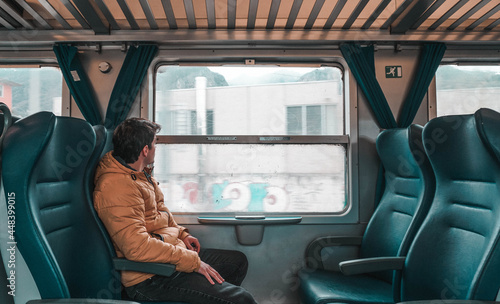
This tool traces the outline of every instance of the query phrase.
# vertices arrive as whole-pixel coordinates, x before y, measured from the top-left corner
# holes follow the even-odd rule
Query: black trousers
[[[240,286],[246,275],[248,264],[246,256],[242,253],[237,251],[211,249],[201,250],[199,255],[202,261],[208,264],[218,271],[225,280],[221,285],[216,282],[213,286],[203,275],[194,272],[190,273],[176,272],[171,277],[166,277],[157,275],[140,283],[125,289],[126,293],[132,300],[141,301],[170,301],[183,302],[195,304],[199,303],[207,304],[211,303],[218,304],[252,304],[256,302],[251,294]]]

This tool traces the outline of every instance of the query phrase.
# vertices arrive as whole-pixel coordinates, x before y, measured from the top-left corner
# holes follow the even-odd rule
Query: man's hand
[[[218,272],[213,268],[209,265],[202,261],[201,262],[200,266],[197,272],[205,276],[209,282],[213,285],[215,284],[214,279],[220,284],[225,281],[224,280]]]
[[[198,239],[190,235],[186,236],[183,241],[187,248],[187,249],[195,251],[198,253],[199,253],[201,248]]]

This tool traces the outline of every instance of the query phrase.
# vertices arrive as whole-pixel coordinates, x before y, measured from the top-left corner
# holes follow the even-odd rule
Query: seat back
[[[42,298],[96,298],[119,299],[121,286],[118,273],[113,270],[110,252],[110,244],[103,237],[101,229],[96,223],[96,215],[90,204],[88,181],[93,177],[93,171],[99,155],[96,151],[97,138],[93,128],[83,120],[66,117],[58,117],[48,112],[40,112],[18,121],[10,127],[5,137],[2,163],[5,192],[16,194],[16,237],[18,248],[23,255],[37,285]]]
[[[379,134],[376,144],[379,156],[385,170],[385,189],[380,201],[364,233],[360,254],[362,258],[405,255],[411,242],[427,213],[433,197],[435,184],[433,173],[423,148],[421,136],[423,127],[416,125],[401,129],[388,129]],[[374,275],[388,282],[392,282],[394,272],[381,272]]]
[[[495,300],[500,284],[500,277],[498,271],[500,264],[500,250],[498,246],[500,227],[500,162],[492,150],[491,137],[482,136],[477,128],[481,126],[481,111],[474,115],[461,115],[435,118],[425,126],[423,134],[425,148],[436,176],[436,192],[430,211],[409,250],[404,271],[398,274],[401,278],[401,286],[394,289],[400,293],[402,301],[433,299],[470,299]],[[494,132],[497,139],[500,128],[500,114],[497,113],[496,128],[488,130]],[[394,295],[399,301],[399,294]]]

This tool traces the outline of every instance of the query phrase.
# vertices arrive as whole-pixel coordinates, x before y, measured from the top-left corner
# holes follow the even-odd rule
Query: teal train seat
[[[498,273],[500,266],[500,249],[499,245],[500,231],[500,161],[497,156],[500,137],[500,114],[488,109],[480,109],[473,115],[460,115],[434,118],[425,126],[423,137],[425,147],[436,176],[436,194],[430,211],[410,248],[402,271],[398,272],[398,285],[395,289],[396,300],[407,301],[439,299],[477,300],[492,301],[496,299],[500,286],[500,277]]]
[[[106,132],[103,127],[94,127],[80,119],[65,117],[58,117],[48,112],[40,112],[18,121],[9,128],[4,139],[2,165],[2,175],[5,193],[15,193],[16,203],[16,227],[15,238],[19,251],[23,256],[34,279],[42,299],[64,299],[64,303],[68,302],[81,303],[84,297],[86,303],[94,303],[89,299],[98,299],[95,303],[136,303],[121,300],[121,287],[119,271],[124,269],[166,275],[174,273],[174,266],[169,264],[137,263],[114,257],[114,249],[92,206],[93,175],[95,167],[104,148]]]
[[[317,239],[310,244],[306,251],[306,258],[309,268],[304,269],[299,272],[301,298],[303,303],[328,303],[332,301],[342,303],[393,303],[392,291],[393,271],[377,272],[371,272],[368,268],[364,268],[369,273],[352,276],[347,276],[339,272],[324,270],[321,251],[325,248],[342,245],[359,245],[359,258],[396,257],[405,255],[411,242],[427,214],[434,194],[435,184],[433,173],[423,148],[422,139],[422,126],[413,125],[407,128],[386,130],[380,133],[376,142],[377,151],[385,170],[385,189],[380,201],[366,228],[364,235],[358,238],[347,237],[324,237]]]
[[[427,300],[435,302],[448,299],[494,301],[497,297],[500,286],[500,277],[497,272],[500,267],[500,162],[499,158],[500,128],[500,114],[488,109],[480,109],[473,115],[460,115],[439,117],[432,120],[424,127],[423,138],[425,149],[436,177],[436,190],[430,210],[415,237],[405,257],[386,258],[383,265],[376,259],[365,259],[343,262],[340,266],[342,272],[352,275],[359,275],[367,268],[383,270],[388,265],[396,271],[393,287],[394,302],[402,302]],[[381,294],[374,288],[357,288],[366,299]],[[330,302],[351,303],[350,298],[336,301],[333,295]],[[331,286],[334,295],[338,286]]]

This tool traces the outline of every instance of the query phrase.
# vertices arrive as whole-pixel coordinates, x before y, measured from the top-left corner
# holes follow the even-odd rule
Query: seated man
[[[146,119],[132,118],[120,123],[113,135],[114,151],[109,152],[102,158],[97,169],[95,178],[94,205],[111,238],[118,257],[124,257],[130,260],[142,262],[174,263],[177,272],[169,277],[137,272],[122,271],[122,282],[129,297],[134,300],[159,301],[176,301],[194,303],[256,303],[251,294],[239,286],[245,277],[248,267],[246,256],[238,251],[207,249],[201,249],[199,241],[188,233],[187,229],[178,225],[164,203],[164,197],[156,181],[151,175],[151,166],[154,161],[155,153],[156,135],[160,129],[159,125]]]

